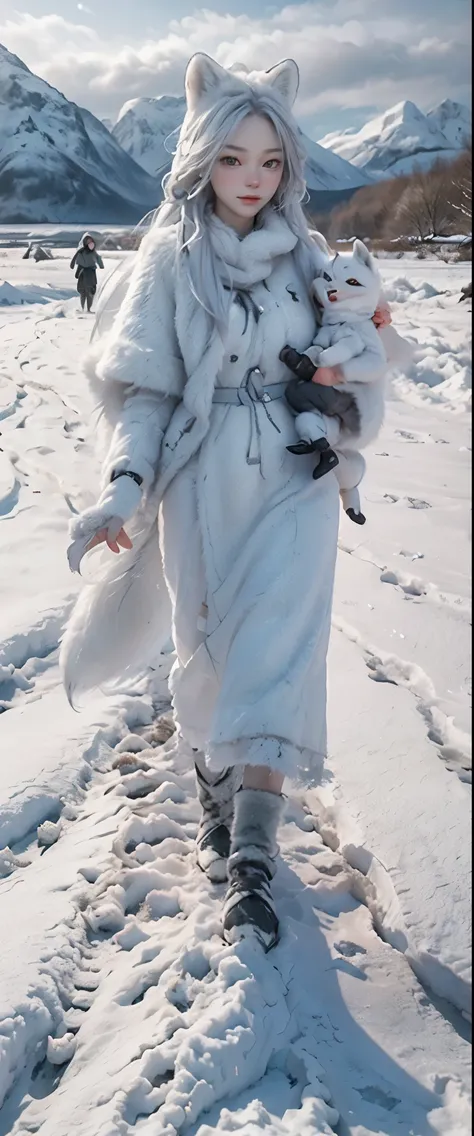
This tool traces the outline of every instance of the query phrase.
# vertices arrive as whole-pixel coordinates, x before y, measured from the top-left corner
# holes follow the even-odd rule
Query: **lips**
[[[259,202],[262,198],[258,196],[246,195],[238,198],[242,201],[242,202],[252,204]]]
[[[337,290],[329,290],[328,293],[328,301],[332,303],[337,302]]]

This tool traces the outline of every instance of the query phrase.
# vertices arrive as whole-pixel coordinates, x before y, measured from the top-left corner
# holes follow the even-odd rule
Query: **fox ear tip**
[[[353,243],[353,255],[369,267],[374,267],[374,260],[370,251],[364,242],[358,238],[356,238]]]

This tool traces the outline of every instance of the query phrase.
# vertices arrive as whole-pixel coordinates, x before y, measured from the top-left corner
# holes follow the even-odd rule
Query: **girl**
[[[104,269],[102,258],[97,251],[94,239],[89,233],[85,233],[78,248],[73,257],[70,264],[71,269],[76,268],[77,290],[80,296],[81,307],[83,311],[87,302],[87,311],[91,312],[93,300],[97,287],[97,267]]]
[[[314,482],[311,458],[294,458],[285,447],[295,439],[293,418],[283,396],[290,374],[278,354],[288,341],[302,352],[314,334],[315,316],[308,289],[322,258],[317,234],[310,235],[301,205],[305,190],[300,134],[290,111],[299,85],[296,63],[288,59],[267,72],[226,71],[203,53],[192,57],[186,72],[187,111],[161,208],[150,232],[142,243],[128,289],[111,328],[89,359],[89,377],[100,407],[104,439],[103,490],[98,503],[73,520],[70,564],[77,568],[83,552],[104,541],[121,558],[109,565],[104,580],[82,592],[61,648],[68,692],[120,674],[168,636],[170,613],[176,658],[170,684],[179,729],[194,750],[202,818],[197,839],[197,863],[213,879],[229,879],[222,920],[225,939],[235,941],[253,929],[268,950],[277,940],[278,922],[271,891],[285,776],[317,781],[326,750],[326,667],[338,528],[338,484],[333,474]]]

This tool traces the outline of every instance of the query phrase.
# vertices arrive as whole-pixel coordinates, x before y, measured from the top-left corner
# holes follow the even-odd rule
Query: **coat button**
[[[230,357],[230,362],[234,363],[238,361],[238,357],[236,354],[232,354]]]

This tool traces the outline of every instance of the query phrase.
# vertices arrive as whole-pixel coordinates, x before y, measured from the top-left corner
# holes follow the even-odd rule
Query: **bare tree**
[[[440,235],[449,231],[451,218],[448,200],[451,179],[448,166],[441,162],[428,172],[415,171],[399,202],[395,215],[395,222],[405,229],[406,235],[416,235],[422,243],[429,235]]]
[[[453,164],[452,196],[449,203],[458,225],[458,231],[470,235],[472,231],[472,148],[468,146],[462,156]]]
[[[417,168],[410,174],[384,180],[360,189],[347,201],[327,214],[317,216],[317,225],[332,241],[357,237],[371,241],[388,241],[415,238],[422,244],[432,235],[437,236],[458,232],[470,233],[472,222],[472,173],[470,149],[466,148],[453,163],[439,162],[427,172]]]

